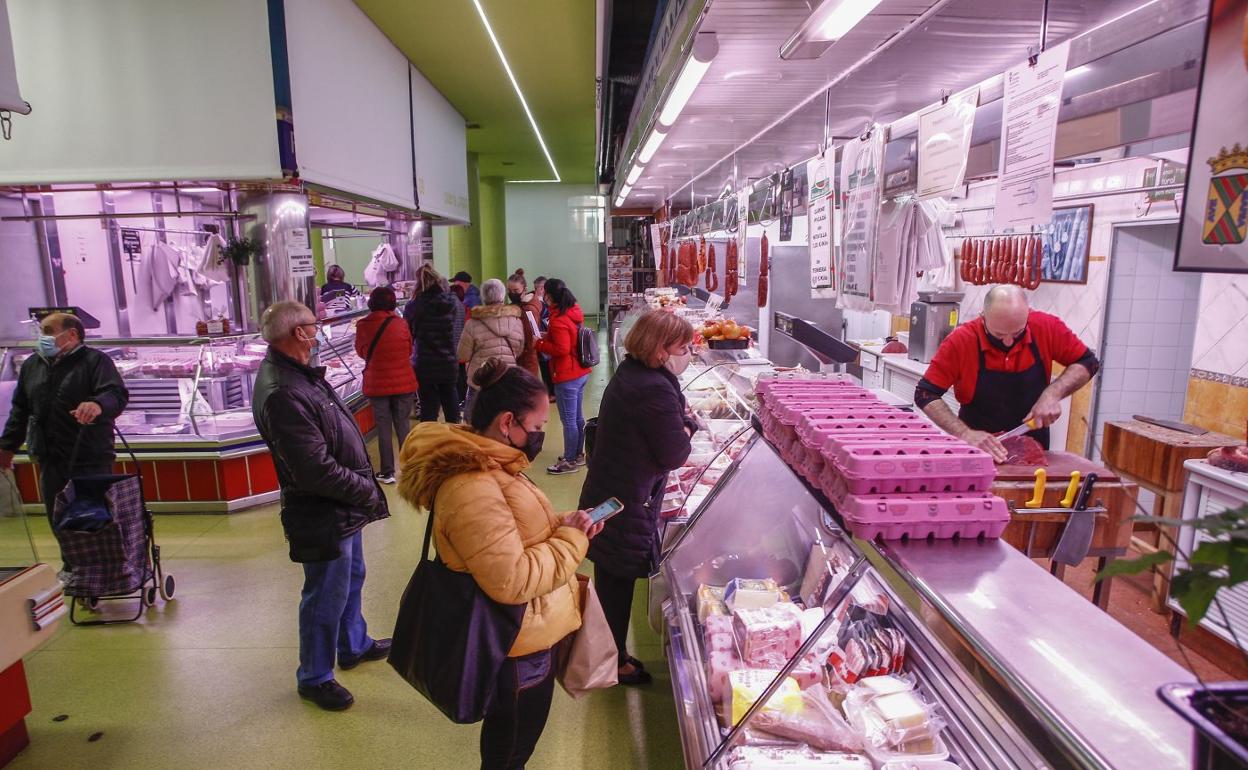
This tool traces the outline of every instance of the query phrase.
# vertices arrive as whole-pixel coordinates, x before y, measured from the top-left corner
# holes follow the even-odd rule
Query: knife
[[[1014,437],[1023,435],[1036,429],[1034,425],[1034,421],[1029,421],[997,437],[999,441]]]
[[[1096,473],[1089,473],[1084,479],[1075,499],[1071,515],[1054,550],[1052,560],[1072,566],[1079,564],[1086,557],[1091,544],[1095,526],[1095,515],[1086,512],[1094,483],[1098,477]]]

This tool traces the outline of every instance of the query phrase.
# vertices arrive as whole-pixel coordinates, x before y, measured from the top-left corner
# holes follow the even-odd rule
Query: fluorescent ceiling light
[[[845,36],[879,5],[882,0],[824,0],[781,47],[779,56],[783,59],[803,59],[818,58],[834,43]]]
[[[660,131],[656,128],[651,133],[641,148],[638,158],[638,163],[645,164],[649,162],[662,144],[666,137],[666,133]]]
[[[551,180],[522,180],[536,182],[559,182],[561,178],[530,108],[506,58],[499,41],[495,34],[483,8],[479,0],[471,0],[492,42],[501,63],[517,95],[534,132],[538,142],[550,166],[555,178]]]
[[[180,187],[177,191],[187,193],[216,193],[225,192],[221,188],[215,187]]]
[[[1072,78],[1081,76],[1089,72],[1091,69],[1090,65],[1085,64],[1072,69],[1066,72],[1066,78]]]
[[[659,124],[665,127],[673,125],[707,71],[718,50],[718,42],[714,33],[699,33],[695,39],[691,53],[668,94],[658,119]]]
[[[631,186],[625,186],[620,191],[615,200],[615,206],[618,207],[622,206],[631,192]]]
[[[629,187],[633,186],[638,180],[643,170],[642,166],[638,165],[634,165],[630,171],[626,179],[626,185]]]

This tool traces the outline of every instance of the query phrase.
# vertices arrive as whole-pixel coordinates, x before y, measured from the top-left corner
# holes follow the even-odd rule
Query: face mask
[[[518,449],[524,453],[529,462],[533,462],[541,452],[544,444],[545,431],[526,431],[526,440],[523,446],[517,446],[511,442],[510,431],[508,433],[508,441],[511,446]]]
[[[39,354],[45,358],[55,358],[60,352],[55,335],[40,335],[37,342],[37,350]]]
[[[1018,335],[1015,336],[1011,345],[1007,346],[1004,343],[1001,339],[991,334],[986,332],[988,339],[993,346],[1004,352],[1009,352],[1021,339],[1025,335],[1026,331],[1025,330]]]
[[[518,305],[522,303],[522,296],[520,293],[516,293],[508,292],[508,298],[511,304]]]
[[[683,374],[690,365],[692,357],[690,353],[686,352],[676,355],[670,355],[668,359],[664,363],[664,367],[670,372],[677,376]]]

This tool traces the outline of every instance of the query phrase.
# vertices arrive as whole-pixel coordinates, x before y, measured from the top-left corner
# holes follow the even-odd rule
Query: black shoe
[[[358,657],[352,659],[340,657],[339,664],[340,669],[345,670],[350,670],[358,666],[361,662],[381,660],[387,657],[391,647],[391,638],[373,640],[373,645]]]
[[[350,707],[354,701],[352,694],[345,688],[332,679],[318,685],[298,685],[298,692],[300,697],[311,701],[321,708],[328,711],[341,711]]]
[[[628,674],[618,673],[618,684],[635,686],[640,685],[648,685],[653,681],[652,676],[642,668],[634,667],[634,671]]]

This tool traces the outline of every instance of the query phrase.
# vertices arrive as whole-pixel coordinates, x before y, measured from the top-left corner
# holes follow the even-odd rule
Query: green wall
[[[479,184],[480,200],[480,224],[482,256],[481,274],[473,273],[474,280],[478,285],[486,279],[493,278],[505,280],[508,275],[506,229],[506,197],[504,181],[502,177],[487,177],[481,179]]]

